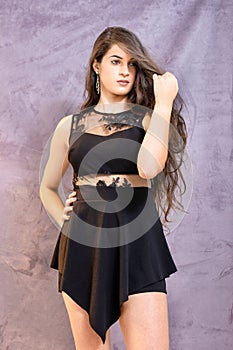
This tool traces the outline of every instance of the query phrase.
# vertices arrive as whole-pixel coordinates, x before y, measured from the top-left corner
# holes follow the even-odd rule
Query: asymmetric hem
[[[111,116],[109,124],[117,125],[117,131],[105,135],[90,133],[90,125],[91,119],[97,121],[102,114],[91,108],[78,114],[73,114],[68,158],[74,170],[73,185],[77,199],[73,204],[73,209],[70,215],[70,219],[64,222],[59,234],[50,264],[51,268],[58,270],[58,291],[67,293],[72,299],[88,313],[90,325],[105,343],[107,329],[119,319],[121,312],[121,305],[128,300],[130,295],[147,286],[150,291],[150,284],[160,281],[175,273],[177,269],[170,252],[154,200],[154,187],[141,186],[136,164],[138,151],[145,134],[144,130],[141,125],[143,111],[131,109]],[[134,126],[120,131],[121,126],[135,119]],[[102,179],[89,178],[88,174],[105,174]],[[136,175],[136,180],[131,183],[128,175]],[[106,180],[109,176],[111,182],[108,186]],[[103,113],[105,122],[108,115]],[[121,174],[118,178],[114,174]],[[89,158],[84,156],[92,154]]]

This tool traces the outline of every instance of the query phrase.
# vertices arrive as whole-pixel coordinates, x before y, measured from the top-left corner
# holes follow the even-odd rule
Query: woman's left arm
[[[167,72],[161,76],[153,75],[155,100],[156,102],[146,133],[138,153],[137,164],[139,175],[143,178],[149,179],[154,177],[164,169],[168,153],[169,130],[170,124],[170,120],[173,102],[178,92],[178,85],[176,77],[171,73]]]

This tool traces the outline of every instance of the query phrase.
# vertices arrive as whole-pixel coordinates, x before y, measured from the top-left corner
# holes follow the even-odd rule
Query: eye
[[[136,63],[134,62],[129,62],[129,65],[132,66],[136,66]]]
[[[118,60],[112,60],[111,62],[115,65],[121,61]]]

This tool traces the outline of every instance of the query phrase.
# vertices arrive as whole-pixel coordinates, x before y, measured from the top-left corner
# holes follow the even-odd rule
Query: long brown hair
[[[136,65],[137,71],[134,85],[128,95],[128,102],[144,106],[153,111],[156,102],[153,87],[153,73],[160,75],[165,73],[152,59],[146,49],[141,43],[137,36],[133,32],[121,27],[116,26],[106,28],[98,37],[95,42],[93,48],[89,61],[86,77],[84,94],[85,100],[81,106],[81,110],[97,104],[99,100],[99,96],[96,91],[96,74],[93,68],[93,64],[95,59],[100,62],[109,49],[115,44],[119,45],[124,50],[133,57],[134,64]],[[187,141],[187,133],[185,121],[180,113],[185,103],[178,92],[173,104],[170,121],[172,125],[173,132],[169,132],[168,156],[164,168],[161,173],[154,178],[157,184],[155,193],[156,203],[165,215],[165,221],[169,223],[168,215],[171,208],[175,207],[175,202],[178,203],[178,209],[184,206],[176,199],[175,192],[178,186],[181,191],[181,189],[178,184],[179,176],[183,183],[186,191],[186,185],[180,169],[182,164],[184,151]],[[162,205],[162,201],[165,196],[166,208]]]

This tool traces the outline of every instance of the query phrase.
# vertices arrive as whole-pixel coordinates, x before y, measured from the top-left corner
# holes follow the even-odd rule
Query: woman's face
[[[103,57],[101,63],[95,62],[93,66],[95,71],[99,71],[100,83],[100,91],[101,95],[109,96],[126,96],[130,91],[133,87],[136,75],[136,67],[133,62],[131,56],[121,49],[118,45],[114,44],[107,52]]]

